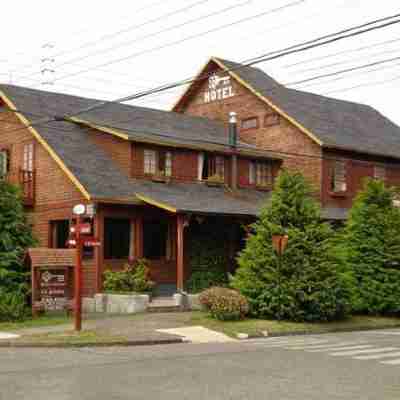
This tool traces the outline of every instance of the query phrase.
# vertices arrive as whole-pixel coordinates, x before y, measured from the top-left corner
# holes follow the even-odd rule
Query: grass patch
[[[262,335],[262,331],[268,331],[269,334],[273,334],[308,333],[324,333],[329,332],[358,330],[400,327],[400,318],[388,317],[362,316],[354,316],[342,321],[318,323],[299,323],[283,321],[256,319],[248,319],[241,321],[218,321],[210,317],[207,313],[201,312],[197,312],[192,314],[190,321],[190,325],[200,325],[224,333],[229,336],[234,337],[239,333],[246,333],[250,335]]]
[[[0,331],[16,331],[27,328],[32,328],[58,325],[72,323],[72,318],[65,315],[46,315],[35,318],[29,319],[19,322],[0,322]]]
[[[34,343],[41,344],[39,343],[54,344],[108,344],[126,342],[127,338],[123,336],[115,335],[108,335],[99,333],[93,330],[87,330],[79,332],[72,331],[42,334],[28,335],[16,340],[16,342],[27,343]]]

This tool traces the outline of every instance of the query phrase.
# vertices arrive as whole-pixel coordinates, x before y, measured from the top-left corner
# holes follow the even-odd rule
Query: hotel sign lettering
[[[204,93],[204,103],[208,103],[213,101],[226,99],[234,96],[235,94],[233,90],[233,87],[231,83],[231,77],[229,76],[221,77],[216,74],[214,74],[209,77],[208,82],[208,89]]]
[[[46,269],[40,271],[39,280],[39,288],[40,302],[45,310],[62,310],[66,308],[68,299],[68,279],[67,268],[63,269]]]

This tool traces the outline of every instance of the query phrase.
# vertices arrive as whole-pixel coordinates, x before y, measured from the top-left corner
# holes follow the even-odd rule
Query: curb
[[[337,333],[353,332],[370,331],[386,329],[399,329],[400,325],[397,326],[389,325],[388,326],[370,327],[361,327],[354,329],[348,328],[338,329],[330,331],[296,331],[292,332],[272,333],[268,333],[268,335],[258,334],[249,334],[247,338],[241,339],[236,337],[239,341],[243,341],[253,339],[258,339],[263,338],[265,339],[273,337],[299,336],[302,335],[317,335]]]
[[[185,343],[184,339],[166,339],[144,340],[130,340],[126,341],[104,342],[90,342],[68,343],[58,343],[44,342],[40,343],[28,342],[16,342],[10,341],[0,342],[0,348],[72,348],[95,347],[123,347],[144,346],[157,345],[174,344],[178,344]]]

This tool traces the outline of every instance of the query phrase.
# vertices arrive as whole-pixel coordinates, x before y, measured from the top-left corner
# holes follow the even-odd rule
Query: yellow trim
[[[164,209],[173,213],[176,213],[177,211],[176,209],[172,207],[162,203],[154,200],[145,196],[136,193],[135,195],[136,197],[144,202],[157,207],[160,208]]]
[[[324,144],[312,133],[306,128],[274,104],[268,99],[260,93],[258,92],[250,85],[241,78],[234,72],[229,70],[221,61],[214,57],[212,59],[218,66],[226,71],[235,79],[242,85],[252,92],[255,95],[263,101],[275,111],[299,129],[308,136],[314,141],[321,146]]]
[[[125,140],[129,140],[129,136],[125,134],[119,132],[111,128],[106,128],[99,125],[93,124],[89,122],[88,121],[73,117],[69,117],[69,121],[70,120],[79,124],[83,124],[86,125],[91,128],[103,131],[110,134],[123,139]]]
[[[47,143],[41,136],[36,129],[32,127],[30,122],[25,116],[18,112],[15,113],[17,117],[26,127],[32,134],[37,141],[46,149],[49,154],[71,181],[74,185],[82,194],[87,200],[91,199],[90,195],[84,187],[68,168],[61,159],[56,153]],[[17,110],[16,106],[14,104],[7,96],[3,91],[0,91],[0,96],[10,109]]]

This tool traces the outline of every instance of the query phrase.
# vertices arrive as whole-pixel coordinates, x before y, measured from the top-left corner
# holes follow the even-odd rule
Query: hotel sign
[[[204,93],[204,103],[207,103],[218,100],[223,100],[234,96],[235,94],[233,90],[233,87],[231,83],[231,77],[229,76],[224,77],[220,77],[216,74],[214,74],[209,77],[208,82],[208,89]]]

